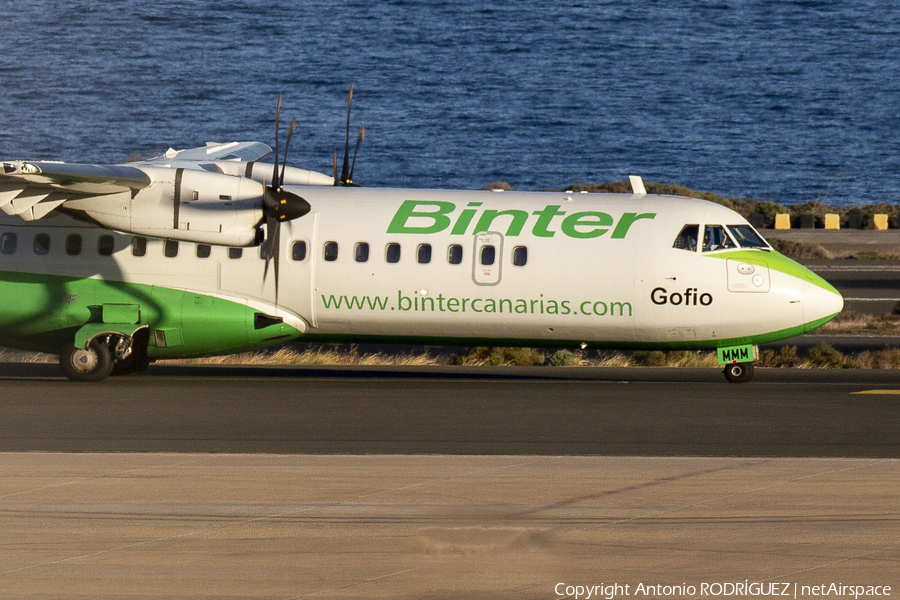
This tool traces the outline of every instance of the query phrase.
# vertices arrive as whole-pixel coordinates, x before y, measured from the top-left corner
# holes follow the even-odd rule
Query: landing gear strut
[[[748,381],[752,378],[754,371],[754,366],[752,362],[743,362],[741,363],[734,363],[726,365],[724,370],[724,374],[727,380],[732,383],[743,383]]]
[[[115,363],[112,372],[112,376],[133,375],[140,374],[148,367],[151,362],[147,355],[147,348],[149,340],[149,330],[146,328],[136,331],[130,339],[120,338],[116,344],[115,355]]]

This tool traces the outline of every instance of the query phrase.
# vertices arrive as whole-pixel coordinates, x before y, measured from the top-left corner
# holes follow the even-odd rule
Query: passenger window
[[[34,238],[33,247],[34,253],[38,255],[45,255],[49,253],[50,249],[50,238],[48,234],[37,234]]]
[[[178,241],[174,240],[166,240],[164,244],[164,256],[168,258],[173,258],[177,256],[178,252],[179,245]]]
[[[688,224],[690,225],[685,225],[674,241],[673,248],[696,252],[697,246],[697,242],[699,235],[699,225],[695,224]]]
[[[495,246],[491,245],[486,245],[482,247],[481,254],[481,265],[488,266],[493,265],[496,259],[496,250]]]
[[[331,262],[336,261],[338,257],[338,243],[333,241],[325,242],[324,251],[324,260]]]
[[[528,256],[528,252],[527,247],[521,246],[516,246],[513,251],[513,264],[516,266],[525,266],[527,262]]]
[[[147,239],[143,237],[134,237],[132,241],[132,255],[136,257],[142,257],[146,255]]]
[[[456,265],[461,264],[463,256],[463,246],[454,244],[449,246],[448,251],[448,260],[449,264]]]
[[[720,225],[707,225],[705,228],[703,246],[703,252],[707,252],[732,248],[737,247],[726,233],[724,227]]]
[[[293,243],[292,248],[292,260],[297,261],[304,261],[306,257],[307,253],[307,245],[305,241],[298,241]]]
[[[65,246],[65,253],[71,256],[76,256],[80,254],[82,250],[82,237],[77,234],[71,234],[66,237]]]
[[[114,238],[109,235],[101,235],[98,239],[98,243],[97,248],[98,254],[102,256],[112,256],[114,249]]]
[[[259,257],[260,259],[264,259],[266,258],[267,248],[267,243],[268,242],[264,241],[260,244],[259,249]]]
[[[196,254],[197,258],[201,258],[203,259],[211,257],[211,246],[207,244],[197,244],[196,250]]]
[[[236,247],[230,247],[228,253],[229,259],[239,259],[242,257],[243,249],[239,247],[235,248]]]
[[[417,262],[421,264],[427,264],[431,262],[432,254],[432,248],[430,244],[422,244],[418,246],[417,253]]]
[[[16,252],[17,248],[17,237],[15,233],[4,233],[0,239],[0,250],[4,254],[12,254]]]
[[[399,243],[389,243],[386,248],[386,261],[389,263],[398,263],[400,259],[401,253],[401,248]]]
[[[356,244],[355,251],[355,261],[359,263],[364,263],[368,261],[369,257],[369,244],[365,242],[360,242]]]

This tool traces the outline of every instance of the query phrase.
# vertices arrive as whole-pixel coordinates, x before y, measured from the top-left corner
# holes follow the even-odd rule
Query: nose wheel
[[[754,366],[752,362],[744,362],[740,363],[734,363],[726,365],[724,372],[725,378],[731,383],[743,383],[748,381],[752,378],[754,371]]]

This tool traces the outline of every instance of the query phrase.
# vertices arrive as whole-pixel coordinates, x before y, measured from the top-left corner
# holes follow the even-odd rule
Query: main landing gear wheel
[[[725,376],[730,383],[743,383],[748,381],[752,378],[754,371],[754,367],[752,362],[745,362],[743,363],[734,363],[726,365],[724,372]]]
[[[94,339],[90,342],[87,349],[75,348],[74,343],[67,344],[60,353],[60,364],[63,372],[67,378],[73,381],[95,382],[103,380],[111,374],[114,364],[111,351],[101,340]]]

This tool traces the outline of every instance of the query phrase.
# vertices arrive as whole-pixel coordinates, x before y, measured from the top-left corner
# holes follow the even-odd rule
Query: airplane
[[[706,200],[646,193],[641,177],[631,177],[632,194],[615,194],[365,188],[352,185],[352,166],[348,172],[349,122],[342,174],[329,175],[287,166],[287,144],[279,170],[277,130],[273,164],[258,162],[274,150],[261,142],[213,143],[133,163],[104,165],[18,160],[0,161],[0,346],[59,354],[62,371],[72,381],[100,381],[110,376],[141,372],[154,360],[246,352],[292,341],[402,343],[463,346],[490,345],[593,349],[715,349],[727,381],[739,383],[751,380],[757,346],[810,332],[836,316],[844,307],[840,293],[818,275],[774,250],[739,213]]]

